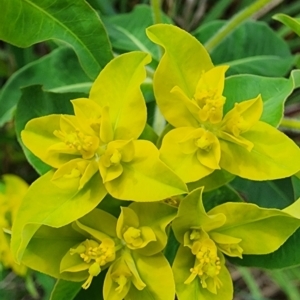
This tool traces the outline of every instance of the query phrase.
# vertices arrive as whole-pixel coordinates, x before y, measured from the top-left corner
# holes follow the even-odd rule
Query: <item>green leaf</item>
[[[27,47],[39,42],[51,39],[60,40],[71,45],[75,51],[83,68],[90,78],[94,79],[100,71],[113,57],[105,29],[98,15],[85,1],[81,0],[76,1],[70,0],[59,1],[45,0],[40,1],[26,0],[10,0],[12,1],[1,0],[2,18],[2,23],[10,26],[0,26],[0,39],[19,47]]]
[[[291,54],[287,43],[282,39],[266,24],[262,22],[258,22],[248,21],[238,27],[222,42],[213,50],[211,54],[212,60],[216,65],[225,64],[230,66],[227,75],[241,74],[245,73],[259,75],[263,76],[278,77],[284,76],[291,68],[295,59]],[[207,41],[212,35],[222,27],[225,21],[214,21],[200,27],[193,33],[195,37],[203,43]]]
[[[300,178],[296,176],[292,176],[292,184],[294,193],[294,197],[295,199],[300,198]]]
[[[238,265],[252,267],[256,267],[272,269],[277,269],[291,267],[296,266],[300,264],[299,248],[300,232],[299,228],[294,234],[290,236],[288,240],[277,250],[271,254],[263,255],[243,255],[243,259],[234,258],[228,257],[228,260],[233,263]],[[286,225],[284,223],[278,224],[277,223],[277,227],[280,228],[284,227]]]
[[[52,291],[50,300],[73,300],[79,292],[81,289],[82,282],[74,282],[63,280],[58,280],[55,285],[53,290]]]
[[[101,17],[106,27],[114,49],[121,51],[130,51],[139,50],[145,52],[150,53],[153,58],[158,62],[160,57],[159,48],[155,45],[147,38],[146,33],[146,28],[153,24],[152,8],[148,5],[143,4],[134,6],[133,11],[129,13],[116,15],[107,17]],[[167,16],[163,15],[163,19],[164,23],[170,23],[172,22]]]
[[[54,228],[42,225],[36,232],[27,246],[21,261],[26,265],[33,269],[51,276],[57,278],[61,277],[60,272],[60,264],[61,260],[66,253],[75,245],[79,243],[83,240],[83,236],[74,230],[71,225],[64,226],[60,228]],[[76,281],[81,281],[86,278],[80,278]],[[69,281],[71,278],[69,275],[69,278],[64,278]],[[72,279],[76,279],[76,274]]]
[[[300,36],[300,18],[293,18],[287,15],[280,13],[275,15],[274,14],[273,19],[274,19],[281,22],[282,23],[288,27],[298,35]]]
[[[243,202],[243,200],[239,194],[232,188],[228,185],[226,185],[219,188],[209,192],[203,193],[203,204],[205,208],[206,212],[210,210],[214,207],[227,202]]]
[[[218,188],[226,184],[235,178],[235,176],[228,172],[224,170],[215,170],[213,173],[197,181],[189,183],[187,185],[190,192],[195,189],[199,187],[204,186],[204,192],[209,192]]]
[[[62,47],[55,50],[49,54],[27,65],[20,69],[11,76],[3,87],[0,92],[0,126],[11,119],[16,105],[21,97],[21,87],[37,84],[42,84],[44,89],[59,92],[83,92],[88,93],[91,85],[90,80],[83,71],[73,50],[68,47]]]
[[[96,173],[86,185],[80,190],[65,190],[58,188],[51,180],[55,171],[50,171],[35,181],[30,187],[20,207],[15,221],[13,226],[12,243],[12,250],[17,260],[20,260],[26,247],[38,228],[42,225],[46,225],[54,227],[61,227],[83,216],[89,212],[99,204],[106,194],[106,190],[101,182],[100,173]]]
[[[226,221],[225,224],[215,230],[215,232],[236,238],[241,239],[239,245],[243,250],[243,254],[254,254],[258,255],[271,253],[275,251],[299,228],[300,224],[299,220],[288,213],[277,209],[266,209],[250,203],[240,203],[228,202],[215,207],[209,211],[209,215],[224,213],[226,217]],[[279,227],[278,224],[285,224]]]
[[[23,144],[20,137],[20,133],[24,128],[27,122],[32,119],[38,117],[56,113],[73,114],[73,108],[70,100],[86,96],[86,94],[82,93],[60,93],[44,92],[40,86],[32,86],[22,89],[22,96],[17,106],[16,117],[16,131],[18,139],[21,145],[28,160],[37,171],[38,173],[43,174],[50,170],[51,168],[30,152]],[[32,101],[33,98],[36,101]]]
[[[92,282],[90,286],[87,290],[83,289],[81,289],[74,299],[75,300],[85,300],[90,299],[103,300],[103,294],[102,292],[104,279],[106,275],[107,271],[107,269],[102,271],[101,271],[99,275],[93,278]]]
[[[286,178],[277,180],[269,181],[253,181],[236,177],[229,185],[235,189],[243,198],[246,202],[250,203],[254,203],[260,206],[260,207],[281,209],[291,204],[295,200],[294,198],[292,186],[290,178]]]
[[[227,98],[224,107],[224,114],[234,107],[234,104],[250,99],[254,98],[258,95],[261,94],[264,105],[263,113],[260,120],[268,123],[273,126],[278,126],[283,116],[284,108],[284,104],[289,95],[297,88],[299,87],[299,82],[300,70],[293,70],[289,79],[283,78],[270,78],[253,75],[238,75],[229,77],[225,81],[225,87],[223,95]]]

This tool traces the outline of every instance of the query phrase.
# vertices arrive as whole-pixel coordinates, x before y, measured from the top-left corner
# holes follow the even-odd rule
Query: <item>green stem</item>
[[[155,108],[153,124],[153,128],[155,132],[159,135],[163,130],[163,129],[165,126],[166,122],[164,118],[157,105],[156,104]],[[151,0],[151,3],[153,15],[153,22],[154,24],[158,24],[162,23],[161,10],[161,0]],[[159,54],[161,58],[163,52],[163,48],[160,46],[158,46],[159,50]]]
[[[299,131],[300,129],[300,120],[296,119],[287,118],[283,118],[280,124],[280,126],[285,128],[288,129]]]
[[[231,32],[237,28],[237,26],[244,22],[256,12],[260,10],[263,7],[271,2],[273,0],[258,0],[251,5],[247,7],[243,10],[237,14],[224,25],[212,38],[208,40],[205,45],[205,46],[209,53],[228,36]]]
[[[151,0],[151,4],[153,13],[153,18],[154,24],[157,24],[162,23],[161,12],[160,8],[161,4],[160,2],[162,1],[159,0]]]

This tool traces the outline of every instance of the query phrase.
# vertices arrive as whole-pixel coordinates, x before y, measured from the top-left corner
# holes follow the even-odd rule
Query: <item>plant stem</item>
[[[300,129],[300,120],[296,119],[287,118],[283,118],[280,124],[280,126],[287,129],[299,131]]]
[[[256,12],[260,10],[263,7],[271,2],[273,0],[258,0],[251,5],[247,7],[243,10],[234,16],[222,27],[220,29],[213,37],[206,42],[205,46],[208,52],[210,52],[228,36],[231,32],[237,28],[237,26],[244,22]]]
[[[153,129],[159,136],[166,124],[166,122],[164,118],[157,105],[156,104],[155,108],[153,124]],[[153,15],[153,23],[156,24],[162,23],[161,10],[161,0],[151,0],[151,3]],[[159,52],[161,58],[163,51],[162,47],[158,46],[159,48]]]
[[[160,8],[161,4],[161,1],[159,0],[151,0],[151,4],[153,13],[153,18],[154,24],[157,24],[162,23],[161,12]]]

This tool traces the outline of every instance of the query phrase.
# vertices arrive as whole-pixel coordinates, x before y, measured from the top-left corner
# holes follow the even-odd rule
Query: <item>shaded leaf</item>
[[[75,1],[71,0],[59,1],[45,0],[36,2],[32,0],[13,0],[9,1],[1,0],[2,17],[2,23],[10,26],[0,26],[0,39],[19,47],[27,47],[39,42],[51,39],[57,39],[62,41],[71,45],[75,51],[83,68],[90,78],[94,79],[107,62],[113,58],[110,46],[105,29],[97,13],[83,0]]]
[[[227,75],[241,74],[245,73],[265,76],[276,77],[284,76],[291,68],[294,62],[295,58],[291,55],[288,44],[275,33],[266,23],[249,21],[240,25],[224,40],[213,50],[211,54],[212,60],[216,65],[225,64],[230,66]],[[224,25],[225,21],[218,20],[206,24],[198,28],[193,34],[199,40],[204,43],[220,29]]]
[[[43,85],[43,88],[47,90],[51,89],[54,92],[84,92],[88,93],[91,85],[89,77],[84,73],[73,50],[67,47],[62,47],[53,51],[49,54],[27,65],[20,69],[11,76],[3,87],[0,92],[0,126],[11,119],[16,105],[21,97],[21,87],[37,84]]]
[[[299,87],[300,83],[299,77],[300,75],[300,70],[293,70],[289,79],[283,78],[270,78],[253,75],[240,75],[232,76],[226,79],[225,82],[224,96],[227,98],[224,107],[224,114],[234,107],[234,104],[256,97],[261,94],[264,105],[262,116],[260,120],[268,123],[273,126],[278,126],[283,116],[284,110],[284,104],[289,95],[297,88]]]

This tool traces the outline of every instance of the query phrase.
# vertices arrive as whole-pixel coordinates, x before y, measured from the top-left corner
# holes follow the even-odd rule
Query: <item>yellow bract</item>
[[[165,135],[160,149],[162,160],[172,169],[187,183],[196,181],[221,168],[235,175],[254,180],[267,180],[285,177],[292,175],[300,170],[300,164],[293,164],[293,158],[300,155],[299,148],[290,140],[274,128],[265,123],[259,121],[263,111],[263,101],[260,95],[255,98],[236,103],[232,109],[223,115],[225,101],[227,100],[223,95],[227,66],[213,66],[208,53],[200,43],[188,33],[172,25],[159,24],[147,28],[147,34],[150,39],[164,48],[165,52],[155,72],[153,83],[154,90],[158,105],[167,121],[175,128]],[[194,143],[194,148],[198,147],[199,151],[192,153],[191,142],[189,147],[182,147],[183,141],[187,141],[190,137],[192,128],[203,130],[202,137]],[[274,140],[281,140],[272,150],[261,139],[256,133],[258,128],[265,131],[266,135],[273,136]],[[289,152],[289,158],[284,154],[278,155],[278,146],[285,149],[285,153]],[[170,35],[176,37],[176,39],[170,39]],[[280,164],[285,160],[285,165]]]
[[[17,264],[14,260],[13,256],[10,249],[10,240],[9,235],[4,232],[5,230],[10,231],[12,227],[12,225],[16,219],[16,213],[24,196],[27,191],[28,187],[27,183],[17,176],[8,174],[2,177],[4,184],[3,188],[3,192],[0,191],[0,262],[7,268],[12,268],[15,273],[21,276],[25,275],[28,269],[22,264]]]

